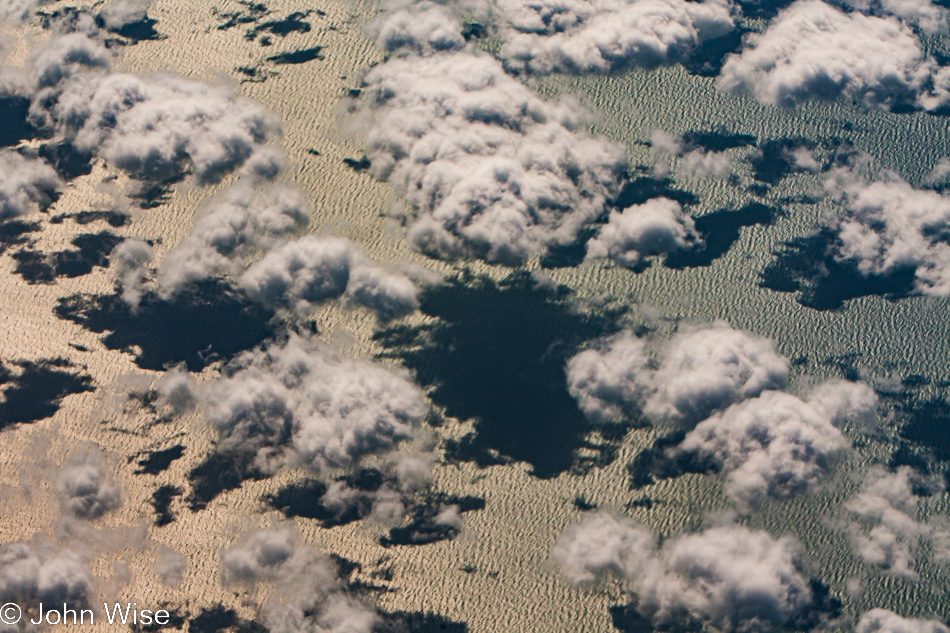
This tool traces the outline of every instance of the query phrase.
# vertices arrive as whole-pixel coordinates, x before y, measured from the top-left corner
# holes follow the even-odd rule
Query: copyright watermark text
[[[166,625],[170,619],[170,613],[164,609],[155,610],[139,608],[137,603],[103,603],[103,614],[98,615],[90,608],[74,609],[64,603],[60,605],[45,605],[41,602],[35,610],[31,609],[26,615],[17,603],[10,602],[0,606],[0,624],[11,626],[21,623],[36,625],[56,625],[61,624],[68,625],[93,624],[104,619],[109,625]]]

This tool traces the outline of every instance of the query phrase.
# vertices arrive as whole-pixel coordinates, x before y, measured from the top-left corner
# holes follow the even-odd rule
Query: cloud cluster
[[[626,67],[654,67],[681,60],[706,41],[728,34],[734,27],[730,5],[722,1],[688,2],[684,0],[594,0],[540,1],[528,3],[511,0],[501,0],[497,5],[500,36],[503,41],[500,54],[509,68],[536,73],[565,72],[605,72]]]
[[[40,602],[50,605],[66,603],[72,608],[88,605],[92,597],[93,583],[91,575],[82,560],[71,550],[48,551],[23,543],[11,543],[0,547],[0,599],[4,602],[16,602],[25,608],[29,607],[36,608]]]
[[[918,519],[918,498],[914,493],[914,482],[920,477],[907,467],[902,467],[895,472],[886,472],[881,469],[872,469],[869,473],[863,490],[844,505],[849,517],[846,528],[850,535],[854,552],[865,563],[884,569],[891,575],[916,580],[918,575],[914,568],[916,552],[922,540],[931,540],[940,554],[940,543],[946,542],[948,535],[943,531]]]
[[[896,177],[868,182],[858,176],[854,169],[847,167],[836,170],[825,186],[845,212],[832,226],[838,238],[833,247],[836,260],[852,264],[864,276],[887,276],[913,270],[915,291],[923,295],[950,296],[950,246],[943,237],[950,226],[950,197],[931,190],[916,189],[906,182]]]
[[[376,364],[335,358],[328,350],[298,335],[292,335],[285,343],[247,352],[232,361],[221,379],[210,384],[201,395],[206,418],[221,434],[220,449],[254,454],[259,468],[267,471],[287,460],[298,460],[319,472],[356,468],[364,459],[388,454],[402,441],[412,439],[427,411],[426,400],[421,390],[408,380]]]
[[[755,398],[738,403],[698,424],[685,438],[677,449],[715,461],[726,473],[725,494],[745,508],[757,504],[768,498],[785,498],[814,488],[823,478],[834,459],[849,447],[849,443],[824,412],[796,397],[783,392],[768,391]]]
[[[293,531],[287,528],[261,530],[246,537],[244,541],[222,552],[221,559],[222,579],[225,585],[243,584],[254,585],[263,582],[272,583],[277,591],[263,608],[263,622],[269,630],[275,633],[291,633],[300,631],[354,633],[370,633],[378,622],[375,610],[346,593],[333,564],[324,554],[304,544],[297,543]]]
[[[496,59],[471,49],[442,50],[431,44],[432,27],[421,32],[403,27],[398,38],[391,37],[383,46],[401,46],[387,61],[370,70],[364,78],[361,115],[370,120],[366,138],[375,175],[394,184],[415,210],[407,236],[420,251],[438,258],[472,257],[510,264],[520,263],[551,245],[572,243],[581,227],[602,213],[606,201],[617,193],[625,161],[621,146],[602,138],[592,138],[582,130],[580,112],[574,105],[543,102],[520,82],[507,75]],[[378,30],[385,34],[389,24],[413,24],[415,5],[388,13]],[[461,34],[461,25],[444,11],[430,10],[448,20],[444,27]]]
[[[226,86],[215,87],[178,77],[158,76],[147,79],[126,73],[85,72],[56,83],[57,98],[44,109],[39,102],[34,102],[33,116],[67,137],[81,150],[96,154],[137,179],[163,181],[178,178],[191,169],[201,182],[213,182],[241,166],[279,132],[279,123],[276,117],[259,103],[236,95]]]
[[[27,214],[46,207],[53,201],[64,184],[53,168],[41,159],[26,157],[15,151],[3,150],[0,154],[0,221]]]
[[[766,532],[735,526],[713,527],[700,532],[673,537],[657,548],[651,531],[629,519],[598,513],[565,532],[551,553],[572,582],[591,581],[609,572],[620,575],[638,598],[637,610],[660,627],[690,628],[707,623],[720,630],[780,630],[813,607],[812,589],[805,574],[799,543],[790,537],[774,538]]]
[[[639,408],[655,420],[676,422],[690,426],[729,405],[757,395],[768,389],[782,388],[788,378],[789,362],[776,352],[770,340],[732,329],[726,322],[716,322],[709,326],[682,330],[661,349],[655,367],[649,364],[643,345],[629,332],[596,343],[594,348],[580,353],[568,362],[567,371],[571,393],[581,404],[583,410],[596,421],[615,420],[624,409]]]
[[[633,268],[643,263],[644,258],[699,247],[703,240],[696,231],[693,219],[685,213],[678,202],[662,197],[649,200],[642,204],[629,207],[619,213],[611,211],[608,222],[599,230],[598,236],[587,243],[587,259],[609,259],[621,265]]]
[[[914,104],[918,102],[929,109],[939,108],[943,98],[934,98],[929,90],[937,70],[933,61],[925,56],[913,31],[896,18],[870,16],[859,13],[845,13],[820,0],[798,0],[778,16],[764,33],[748,35],[742,53],[728,57],[718,81],[723,89],[748,91],[765,104],[790,107],[812,98],[833,99],[842,96],[881,106]]]

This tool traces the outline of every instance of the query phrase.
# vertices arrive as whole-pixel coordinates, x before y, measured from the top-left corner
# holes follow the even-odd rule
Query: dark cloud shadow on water
[[[59,409],[63,398],[72,394],[93,391],[94,387],[91,377],[83,373],[72,370],[72,363],[62,358],[33,361],[16,361],[0,364],[0,430],[15,424],[35,422],[53,416]]]
[[[72,245],[77,248],[46,254],[30,249],[23,249],[13,254],[13,259],[18,263],[13,271],[30,284],[51,284],[59,277],[73,278],[86,275],[92,272],[95,267],[106,267],[112,250],[125,239],[108,232],[104,231],[96,234],[81,234],[71,240]]]
[[[838,261],[834,256],[834,247],[837,237],[831,228],[823,228],[818,233],[786,242],[775,254],[775,258],[760,275],[760,287],[779,292],[798,292],[798,303],[819,310],[839,310],[848,300],[873,295],[882,296],[890,300],[899,300],[912,294],[914,288],[915,270],[909,269],[886,276],[864,275],[848,262]]]
[[[133,309],[117,294],[98,295],[78,294],[61,298],[54,311],[60,318],[72,321],[93,332],[106,334],[102,339],[107,348],[135,354],[135,364],[144,369],[161,370],[168,366],[184,362],[190,371],[199,371],[212,362],[229,359],[237,353],[255,346],[276,332],[273,312],[251,301],[224,282],[213,280],[189,286],[172,299],[163,299],[152,291],[146,293],[137,309]]]
[[[22,141],[36,138],[38,132],[30,123],[28,118],[29,114],[30,101],[27,97],[12,95],[14,96],[0,96],[0,119],[3,123],[0,127],[0,147],[9,147],[16,146]]]
[[[21,220],[9,220],[0,223],[0,255],[11,247],[29,243],[31,234],[39,231],[41,227],[39,222],[32,222]]]
[[[751,202],[736,210],[724,209],[707,214],[695,219],[695,227],[703,239],[702,247],[668,254],[664,262],[665,266],[675,269],[709,266],[714,261],[725,255],[740,236],[740,229],[757,225],[764,226],[771,225],[780,212],[778,209],[756,202]]]
[[[567,301],[567,289],[551,292],[536,285],[528,273],[517,272],[497,284],[490,279],[466,273],[426,292],[421,300],[421,312],[438,320],[434,325],[398,326],[380,331],[374,337],[388,350],[382,355],[396,358],[415,371],[419,382],[432,388],[431,398],[451,416],[464,420],[474,419],[475,431],[461,442],[447,443],[447,457],[487,465],[508,459],[530,463],[533,476],[550,478],[570,469],[590,427],[567,390],[564,365],[580,343],[616,329],[618,312],[590,315],[576,311]]]

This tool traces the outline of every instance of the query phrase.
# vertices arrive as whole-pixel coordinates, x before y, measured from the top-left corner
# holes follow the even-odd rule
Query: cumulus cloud
[[[335,358],[329,351],[297,335],[292,335],[286,343],[248,352],[231,362],[224,377],[208,386],[201,397],[208,421],[221,433],[221,449],[249,452],[256,455],[258,465],[266,470],[286,459],[295,458],[319,472],[355,468],[366,457],[389,454],[401,441],[412,439],[428,408],[422,391],[408,380],[375,364]]]
[[[781,388],[788,378],[789,362],[777,353],[770,340],[732,329],[726,322],[716,322],[710,326],[685,329],[660,349],[656,368],[649,363],[642,344],[629,332],[606,339],[571,359],[567,366],[569,388],[583,410],[595,421],[616,420],[626,412],[639,408],[656,421],[671,421],[690,426],[718,410],[771,389]]]
[[[567,531],[554,547],[553,554],[571,582],[590,581],[608,572],[620,575],[638,598],[637,609],[659,626],[690,627],[707,623],[721,630],[779,630],[813,607],[813,597],[810,584],[804,573],[800,545],[791,537],[774,538],[766,532],[735,526],[717,527],[668,539],[655,549],[653,537],[648,529],[630,520],[599,513]]]
[[[908,271],[914,271],[914,289],[922,295],[950,296],[950,247],[942,237],[950,226],[950,197],[934,191],[917,189],[895,176],[869,182],[859,177],[851,167],[836,170],[825,187],[839,203],[844,213],[831,225],[838,238],[833,247],[835,257],[840,261],[852,264],[864,276],[885,276]]]
[[[879,398],[875,391],[867,384],[837,379],[832,379],[819,384],[809,392],[806,399],[809,404],[829,418],[836,427],[841,428],[847,423],[852,423],[860,430],[867,432],[872,431],[878,426],[879,420],[877,413]]]
[[[26,608],[36,608],[39,602],[50,604],[67,604],[72,608],[89,605],[92,595],[93,583],[91,575],[83,561],[71,550],[50,551],[23,543],[11,543],[0,547],[0,598],[5,602],[15,602]]]
[[[842,96],[884,106],[913,103],[931,79],[934,63],[923,54],[918,40],[911,29],[895,18],[867,16],[860,13],[845,13],[819,0],[798,0],[778,16],[764,33],[747,35],[743,52],[727,58],[719,78],[720,86],[728,90],[750,91],[760,101],[777,106],[790,107],[812,98],[833,99]]]
[[[56,488],[65,511],[77,517],[85,519],[95,519],[120,506],[121,500],[119,488],[112,482],[103,470],[101,459],[94,452],[73,461],[63,469],[56,482]]]
[[[696,454],[718,463],[726,474],[725,493],[742,507],[749,507],[769,498],[785,498],[815,488],[827,472],[835,457],[850,447],[849,443],[834,425],[829,415],[792,395],[776,391],[766,391],[758,397],[738,403],[700,423],[686,435],[678,450]]]
[[[381,18],[370,24],[370,31],[377,44],[383,51],[400,55],[416,54],[423,55],[443,51],[459,50],[464,47],[465,41],[457,21],[447,8],[435,2],[406,0],[386,2]]]
[[[944,624],[938,621],[902,617],[890,611],[878,608],[864,613],[855,628],[855,633],[947,633],[948,629]]]
[[[79,73],[58,85],[58,98],[44,110],[48,120],[56,130],[67,136],[79,149],[95,153],[135,178],[160,181],[177,178],[191,168],[201,182],[211,182],[238,168],[280,131],[276,117],[260,104],[252,100],[234,95],[230,88],[223,86],[216,87],[178,77],[158,76],[148,79],[125,73]]]
[[[850,535],[854,553],[867,564],[877,566],[895,576],[916,580],[918,575],[915,569],[915,555],[922,539],[942,541],[948,536],[945,532],[918,519],[918,497],[914,495],[914,483],[921,478],[908,467],[902,467],[892,474],[876,467],[868,473],[863,490],[844,505],[849,515],[846,528]]]
[[[14,151],[5,150],[0,152],[0,220],[28,214],[51,204],[64,184],[53,168],[41,159],[26,157]]]
[[[385,320],[411,313],[418,307],[417,289],[411,280],[404,276],[382,270],[369,262],[351,242],[339,238],[306,236],[269,251],[259,262],[251,265],[240,278],[239,285],[252,299],[269,305],[284,306],[300,311],[308,311],[317,303],[345,295],[348,300],[375,310]]]
[[[253,585],[263,582],[272,583],[276,589],[274,595],[263,608],[264,623],[270,631],[277,633],[337,631],[351,633],[370,633],[377,623],[377,615],[373,608],[348,595],[338,577],[335,566],[324,554],[305,544],[299,544],[293,531],[287,528],[266,529],[249,535],[236,545],[223,551],[221,557],[222,580],[227,585],[238,583]]]
[[[676,335],[662,353],[658,369],[652,377],[653,392],[646,401],[644,409],[652,417],[690,424],[705,418],[714,411],[759,394],[768,389],[781,388],[787,381],[789,366],[788,360],[778,354],[770,340],[731,328],[727,323],[721,321],[704,328],[688,329]]]
[[[587,258],[592,259],[608,258],[624,266],[635,267],[643,262],[643,258],[699,247],[703,241],[696,231],[693,219],[685,213],[678,202],[665,198],[656,198],[639,205],[631,206],[619,213],[611,212],[608,222],[602,227],[596,238],[590,240],[587,245]]]
[[[624,578],[635,579],[654,561],[656,543],[652,533],[649,529],[626,517],[619,517],[606,512],[598,512],[581,523],[571,526],[560,538],[552,550],[552,556],[571,583],[593,582],[610,572]]]
[[[536,73],[565,72],[605,72],[629,66],[653,67],[679,61],[706,41],[725,35],[734,29],[729,3],[713,0],[689,2],[683,0],[583,0],[523,2],[502,0],[497,3],[500,37],[503,41],[500,54],[509,68]]]
[[[853,8],[863,13],[876,15],[893,16],[910,25],[915,26],[923,31],[930,33],[935,33],[946,27],[947,23],[948,12],[946,8],[939,6],[930,0],[851,0],[848,4]]]
[[[596,343],[594,348],[582,351],[568,360],[566,367],[568,389],[587,418],[597,424],[619,422],[635,411],[638,405],[646,396],[648,387],[645,383],[644,376],[649,370],[649,359],[643,342],[630,331],[624,331]]]
[[[433,51],[427,40],[416,44],[403,30],[401,53],[370,70],[364,79],[361,115],[369,120],[366,139],[375,175],[392,183],[414,208],[408,232],[409,240],[422,252],[438,258],[472,257],[515,265],[552,245],[575,242],[579,229],[602,212],[606,201],[617,193],[625,161],[621,146],[602,138],[592,138],[582,131],[580,114],[575,106],[543,102],[524,85],[506,74],[500,63],[488,55],[469,50]],[[398,11],[388,15],[388,20],[413,19]],[[461,33],[461,25],[453,20],[451,29]]]
[[[221,192],[205,206],[191,232],[161,263],[158,278],[159,291],[165,297],[173,296],[188,284],[207,278],[236,273],[242,268],[246,258],[284,243],[297,231],[303,228],[309,219],[309,209],[298,190],[276,184],[257,190],[248,182],[242,180]]]

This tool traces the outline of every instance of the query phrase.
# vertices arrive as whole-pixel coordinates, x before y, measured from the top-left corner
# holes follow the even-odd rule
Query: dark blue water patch
[[[684,66],[690,74],[705,77],[718,77],[727,56],[738,51],[742,45],[744,35],[751,30],[747,28],[740,26],[719,37],[704,40],[698,47],[697,45],[683,61]]]
[[[293,33],[307,33],[312,29],[311,24],[305,20],[312,12],[311,10],[293,12],[282,19],[263,22],[248,30],[245,34],[245,39],[249,41],[254,41],[260,35],[264,33],[283,38]]]
[[[792,152],[801,149],[813,150],[817,145],[813,141],[803,138],[783,138],[769,140],[760,144],[758,150],[747,159],[753,170],[753,178],[758,181],[773,186],[777,185],[788,175],[805,171],[794,163]]]
[[[62,179],[68,182],[77,178],[91,173],[93,157],[91,153],[80,150],[67,141],[60,141],[43,144],[38,150],[38,154],[52,166]]]
[[[282,53],[267,57],[267,61],[271,62],[277,65],[294,65],[306,63],[310,61],[325,59],[321,53],[323,46],[318,46],[314,47],[288,52]]]
[[[220,12],[215,8],[211,9],[213,13],[220,21],[217,27],[218,30],[228,30],[237,26],[254,23],[271,13],[265,4],[248,0],[238,0],[237,4],[243,6],[243,9],[232,12]]]
[[[585,512],[593,510],[597,508],[597,504],[592,503],[587,501],[584,496],[576,496],[573,502],[574,507],[580,511]]]
[[[720,466],[714,459],[693,452],[676,450],[685,438],[686,432],[681,429],[656,439],[651,446],[640,451],[628,465],[627,470],[631,489],[638,489],[655,484],[659,480],[677,478],[686,474],[709,474],[719,472]]]
[[[184,454],[186,448],[182,445],[176,445],[165,449],[154,451],[148,451],[146,456],[138,460],[137,464],[139,468],[135,470],[135,474],[143,474],[156,475],[168,469],[175,460],[180,459]],[[139,457],[134,455],[130,460]]]
[[[728,132],[723,130],[695,130],[684,133],[682,137],[683,151],[689,151],[700,149],[713,152],[721,152],[731,149],[750,146],[755,147],[757,143],[756,137],[752,135]]]
[[[29,242],[31,234],[39,231],[41,227],[40,223],[21,220],[8,220],[0,223],[0,255],[11,247],[25,244]]]
[[[654,633],[654,628],[652,620],[640,614],[635,605],[630,604],[610,606],[609,610],[613,626],[623,633]]]
[[[245,481],[266,479],[267,475],[254,466],[255,454],[244,451],[220,451],[214,450],[202,462],[187,474],[191,490],[186,500],[191,511],[195,512],[205,509],[209,503],[225,492],[240,488]]]
[[[207,280],[187,287],[173,298],[164,299],[151,291],[144,294],[138,308],[133,310],[118,293],[102,295],[76,294],[59,299],[54,311],[58,317],[74,322],[95,333],[107,333],[102,340],[108,349],[121,350],[134,355],[136,364],[143,369],[159,370],[184,362],[189,370],[195,372],[218,360],[229,359],[239,352],[252,348],[275,334],[277,328],[273,311],[255,303],[223,281]]]
[[[373,633],[467,633],[469,629],[466,623],[451,620],[441,615],[429,612],[415,611],[398,611],[394,612],[378,612],[379,620],[374,626]]]
[[[344,158],[343,163],[348,167],[357,172],[363,172],[369,170],[371,166],[370,159],[364,155],[360,159]]]
[[[898,404],[897,409],[903,419],[899,432],[902,438],[923,449],[926,457],[928,453],[935,459],[946,464],[950,463],[950,404],[945,396],[941,396],[921,400],[912,396]]]
[[[30,140],[37,137],[38,132],[29,121],[30,99],[22,96],[13,95],[9,96],[0,96],[0,120],[3,124],[0,128],[0,147],[13,147],[26,140]]]
[[[165,484],[156,489],[153,494],[150,502],[156,516],[154,525],[158,527],[163,527],[175,521],[176,517],[171,507],[174,499],[180,497],[183,493],[182,488],[173,485]]]
[[[485,501],[482,497],[449,495],[444,493],[429,493],[411,508],[408,524],[391,528],[388,534],[380,538],[379,543],[385,547],[399,546],[414,546],[430,544],[435,542],[454,539],[461,531],[458,527],[437,522],[436,518],[444,508],[455,505],[460,514],[484,509]]]
[[[756,202],[750,202],[737,210],[723,209],[707,214],[695,219],[695,228],[704,241],[701,247],[668,254],[663,263],[669,268],[678,269],[709,266],[714,261],[725,255],[739,237],[741,228],[759,225],[764,226],[770,225],[782,213],[779,209]]]
[[[94,391],[94,385],[91,376],[73,369],[71,362],[61,358],[34,361],[8,361],[0,364],[0,390],[3,396],[0,406],[0,430],[16,424],[32,423],[53,416],[59,409],[64,398],[69,395]]]
[[[108,258],[113,249],[125,239],[108,232],[104,231],[96,234],[85,234],[74,237],[71,242],[77,248],[46,254],[30,249],[24,249],[13,254],[13,259],[18,263],[13,271],[30,284],[49,284],[59,277],[73,278],[90,274],[95,267],[108,267]]]
[[[236,611],[219,604],[212,607],[203,609],[196,615],[189,620],[188,627],[189,633],[268,633],[268,629],[256,621],[244,619],[238,615]]]
[[[153,41],[166,39],[166,36],[158,32],[155,27],[158,21],[146,15],[139,19],[125,24],[118,28],[108,30],[128,40],[133,44],[142,41]],[[101,17],[97,17],[97,23],[101,28],[105,28],[105,23]]]
[[[621,310],[588,315],[575,310],[568,301],[569,290],[562,288],[553,293],[536,285],[528,273],[518,271],[497,284],[490,279],[465,273],[423,293],[420,310],[437,321],[421,326],[400,325],[378,331],[373,337],[385,348],[384,356],[398,359],[415,372],[419,382],[431,388],[430,397],[452,417],[474,421],[475,430],[457,457],[484,465],[510,460],[528,462],[535,477],[550,478],[570,469],[590,427],[567,390],[564,364],[583,342],[617,330]]]
[[[66,219],[70,219],[80,225],[85,225],[99,221],[103,221],[116,229],[130,223],[130,217],[126,214],[114,211],[98,210],[99,211],[85,210],[79,212],[60,214],[50,218],[50,224],[62,224]]]
[[[684,206],[695,205],[699,203],[699,198],[691,192],[676,188],[673,180],[667,177],[660,178],[647,175],[628,180],[624,183],[619,194],[612,204],[617,210],[622,210],[634,205],[640,205],[653,198],[664,197],[674,200]]]
[[[819,310],[836,310],[842,308],[847,301],[864,296],[881,296],[894,302],[914,293],[915,269],[907,268],[886,276],[862,274],[852,263],[837,260],[834,255],[837,236],[831,228],[822,228],[817,234],[789,241],[774,253],[775,258],[767,266],[760,276],[759,286],[773,291],[799,293],[797,300],[804,306]]]

